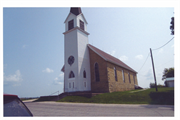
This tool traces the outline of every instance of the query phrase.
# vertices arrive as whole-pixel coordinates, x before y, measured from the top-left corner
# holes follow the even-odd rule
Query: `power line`
[[[151,53],[149,53],[145,61],[141,67],[138,72],[139,74],[139,72],[142,68],[146,62],[150,54]]]
[[[155,49],[151,49],[153,50],[157,50],[163,47],[169,43],[170,41],[174,39],[174,37],[167,42],[167,43],[160,47]]]
[[[171,39],[166,43],[162,46],[158,48],[154,49],[151,50],[157,50],[163,47],[168,44],[168,43],[174,39],[174,37]],[[145,61],[141,67],[138,72],[139,73],[141,69],[142,69],[146,62],[150,54],[150,52],[147,56],[147,57]]]

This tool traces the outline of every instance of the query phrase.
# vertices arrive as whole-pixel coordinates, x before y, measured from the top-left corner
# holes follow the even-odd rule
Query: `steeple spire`
[[[81,8],[79,7],[71,7],[70,12],[77,16],[78,15],[82,13]]]
[[[64,92],[70,92],[87,91],[91,91],[91,80],[90,67],[90,63],[89,52],[87,47],[88,43],[88,37],[89,33],[87,31],[87,22],[82,12],[80,7],[72,7],[71,6],[70,11],[64,23],[65,23],[65,32],[63,33],[64,35],[64,60],[65,60],[64,64],[64,68],[62,69],[64,72]],[[85,70],[86,75],[84,78],[83,73]]]

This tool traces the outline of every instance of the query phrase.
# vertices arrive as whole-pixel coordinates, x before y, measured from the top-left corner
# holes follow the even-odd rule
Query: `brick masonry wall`
[[[108,82],[107,73],[107,62],[93,51],[90,48],[89,50],[90,57],[90,61],[91,77],[91,91],[94,92],[109,92]],[[98,63],[99,69],[99,73],[100,81],[96,81],[95,78],[95,71],[94,67],[96,62]]]
[[[108,79],[109,83],[108,81],[109,85],[109,92],[121,91],[132,90],[136,88],[134,86],[135,84],[138,85],[137,80],[136,73],[134,73],[128,70],[116,65],[109,62],[107,64]],[[116,69],[117,76],[117,80],[116,82],[115,77],[114,66]],[[124,73],[125,82],[123,81],[122,71],[123,69]],[[129,82],[129,77],[128,73],[130,73],[130,80]],[[133,79],[133,75],[135,76]],[[135,77],[135,82],[134,80]]]
[[[91,78],[91,91],[94,92],[107,92],[124,91],[136,89],[135,88],[134,84],[138,85],[137,80],[136,73],[130,71],[114,64],[107,61],[106,61],[93,51],[90,49],[89,48],[90,60]],[[97,82],[95,79],[95,71],[94,66],[96,62],[98,63],[99,67],[99,71],[100,81]],[[114,67],[116,67],[117,75],[117,81],[115,80]],[[125,82],[124,83],[122,75],[122,71],[123,69],[124,73]],[[129,77],[128,73],[130,73],[130,83],[129,81]],[[134,79],[135,77],[135,81],[134,83]]]

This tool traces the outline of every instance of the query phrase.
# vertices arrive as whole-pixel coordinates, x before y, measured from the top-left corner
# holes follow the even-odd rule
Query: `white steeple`
[[[89,53],[87,45],[88,43],[88,37],[89,33],[87,31],[87,22],[84,16],[81,11],[81,8],[72,8],[71,7],[70,12],[64,23],[65,23],[65,32],[63,33],[64,35],[64,60],[65,64],[64,69],[64,92],[86,91],[90,91],[91,89],[91,84],[90,79],[91,81],[90,74],[90,68]]]

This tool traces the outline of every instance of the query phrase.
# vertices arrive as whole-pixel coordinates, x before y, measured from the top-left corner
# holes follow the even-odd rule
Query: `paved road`
[[[144,117],[149,116],[174,116],[174,106],[166,105],[137,105],[117,104],[98,104],[78,103],[68,103],[50,102],[25,102],[25,103],[30,110],[34,116],[68,116],[66,117],[74,116],[98,116],[121,116],[125,117],[132,116],[140,116]]]

